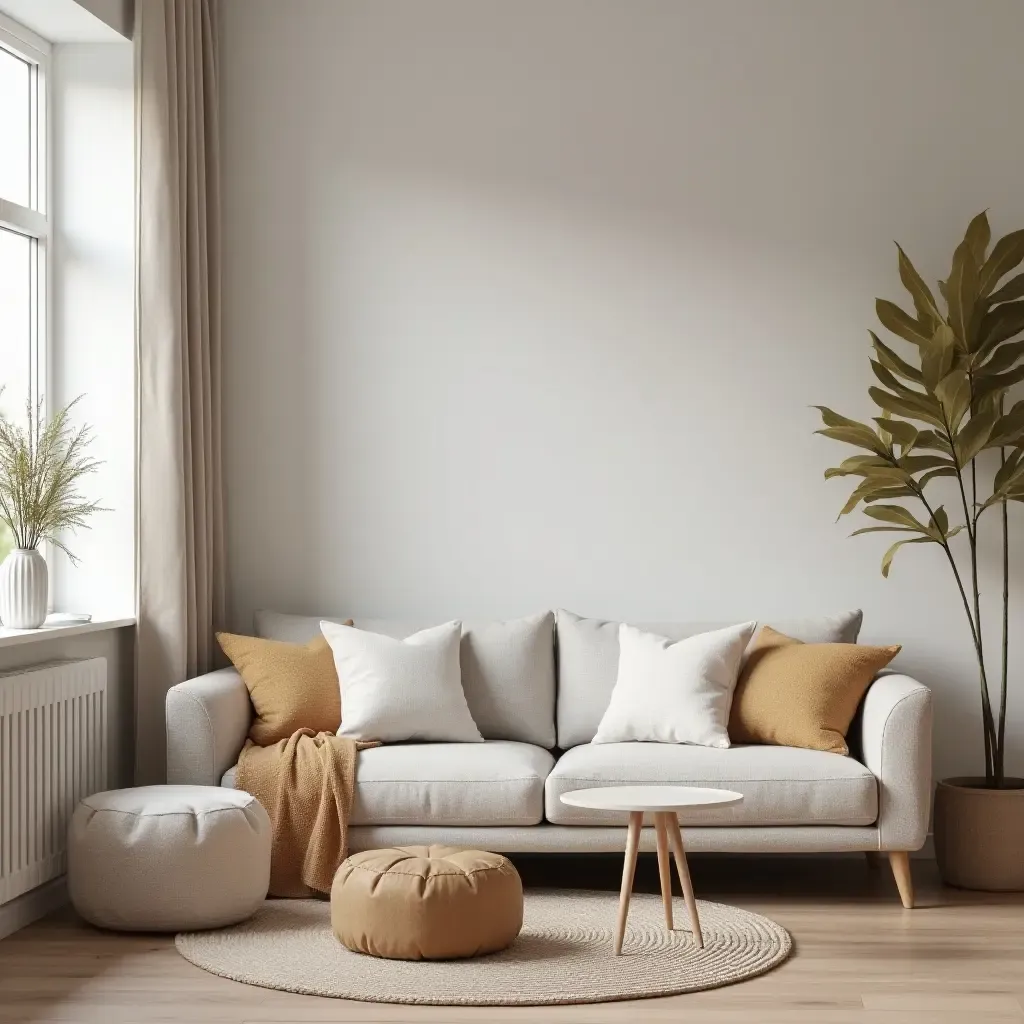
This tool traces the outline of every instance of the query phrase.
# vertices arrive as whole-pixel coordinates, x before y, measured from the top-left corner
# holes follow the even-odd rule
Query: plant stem
[[[972,575],[975,614],[980,637],[980,615],[979,592],[977,578],[977,556],[978,516],[976,459],[972,458],[970,462],[971,484],[971,511],[968,523],[968,535],[971,543]],[[999,746],[997,738],[988,736],[990,729],[994,729],[994,723],[990,726],[983,726],[985,743],[986,775],[998,787],[999,765]],[[985,671],[983,651],[978,653],[982,678],[983,706],[986,697],[990,698],[989,690]],[[963,487],[961,482],[961,495],[964,500]]]
[[[973,621],[976,650],[979,664],[983,732],[985,744],[986,780],[990,785],[994,785],[997,738],[987,677],[983,645],[978,574],[977,525],[976,510],[969,507],[963,477],[963,468],[957,454],[952,428],[943,410],[942,421],[944,431],[954,463],[969,542],[971,577],[973,600]],[[970,462],[973,479],[975,472],[975,459]],[[948,557],[953,558],[946,544]]]
[[[1002,527],[1002,563],[1003,579],[1002,610],[1002,638],[1000,696],[997,733],[995,741],[994,776],[995,787],[1002,788],[1005,776],[1005,733],[1008,672],[1009,553],[1008,512],[1007,502],[1003,500],[1001,509]],[[1001,463],[1005,464],[1005,449],[1001,449]]]
[[[994,781],[996,740],[983,648],[980,631],[972,617],[970,603],[958,568],[948,542],[943,542],[943,547],[954,573],[959,588],[965,611],[971,626],[979,669],[979,677],[982,705],[982,721],[985,757],[986,779],[990,782]],[[977,599],[977,588],[975,584],[975,598]],[[974,607],[977,609],[977,600]]]
[[[978,510],[977,491],[976,459],[972,459],[970,464],[971,472],[971,490],[972,522],[974,535],[977,536],[978,528],[978,520],[979,514]]]
[[[980,628],[980,615],[976,574],[976,554],[961,473],[961,468],[957,463],[957,474],[963,499],[968,531],[971,538],[972,566],[974,584],[975,610],[974,614],[958,567],[947,539],[940,542],[956,580],[970,628],[979,666],[982,707],[982,717],[986,778],[990,782],[994,779],[995,727],[993,719]],[[909,484],[923,504],[929,516],[930,521],[934,521],[934,512],[923,491],[911,477]]]
[[[977,536],[971,532],[969,536],[971,563],[971,577],[973,596],[974,617],[977,637],[977,655],[979,660],[980,678],[983,712],[983,725],[986,735],[986,746],[988,750],[986,772],[988,781],[993,784],[995,776],[997,747],[994,722],[984,656],[980,609],[980,596],[978,578]]]

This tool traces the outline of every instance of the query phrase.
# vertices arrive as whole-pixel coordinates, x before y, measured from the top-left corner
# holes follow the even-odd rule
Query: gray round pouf
[[[136,931],[174,931],[225,926],[246,919],[262,905],[270,883],[271,824],[265,809],[248,793],[216,787],[194,786],[151,786],[97,793],[82,800],[74,812],[68,835],[68,889],[72,904],[84,920],[103,928]]]
[[[754,977],[782,963],[792,950],[787,930],[765,917],[725,905],[698,901],[706,947],[697,949],[688,930],[666,931],[660,896],[634,894],[622,956],[616,957],[611,950],[618,895],[597,892],[527,891],[523,927],[519,937],[507,950],[468,961],[388,961],[348,951],[332,936],[329,905],[319,901],[270,901],[248,922],[215,932],[178,934],[175,944],[187,960],[212,973],[248,984],[305,994],[378,1002],[444,1005],[531,1005],[585,1003],[668,995],[709,989]]]

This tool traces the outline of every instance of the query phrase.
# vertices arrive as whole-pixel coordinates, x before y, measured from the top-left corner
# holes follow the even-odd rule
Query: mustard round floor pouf
[[[519,934],[523,919],[523,893],[521,879],[511,862],[498,854],[439,845],[395,848],[361,852],[344,861],[335,875],[331,896],[331,919],[334,935],[350,950],[384,958],[405,960],[466,958],[495,952],[509,946]]]

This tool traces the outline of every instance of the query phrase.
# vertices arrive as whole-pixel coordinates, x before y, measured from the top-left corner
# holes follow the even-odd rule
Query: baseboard
[[[30,891],[0,906],[0,940],[27,926],[65,904],[68,898],[67,893],[66,878],[61,876]]]

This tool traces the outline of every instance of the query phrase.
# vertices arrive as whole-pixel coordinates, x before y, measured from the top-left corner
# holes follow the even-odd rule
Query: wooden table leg
[[[673,910],[671,882],[671,870],[668,829],[672,826],[666,821],[668,815],[663,812],[658,812],[654,814],[657,843],[657,851],[659,875],[664,908],[667,927],[669,931],[673,931]]]
[[[904,851],[893,851],[888,854],[890,863],[904,908],[911,910],[914,906],[914,896],[909,854]]]
[[[704,942],[686,859],[684,847],[677,814],[673,813],[666,816],[666,824],[683,893],[685,903],[689,916],[693,935],[698,948],[703,948]]]
[[[643,812],[630,812],[622,878],[618,916],[614,944],[614,955],[621,954],[636,863],[643,818]]]

